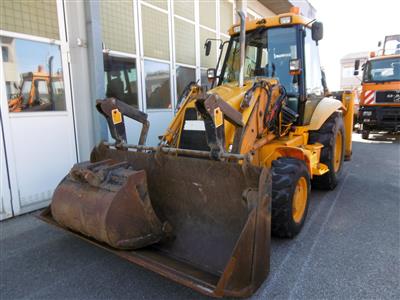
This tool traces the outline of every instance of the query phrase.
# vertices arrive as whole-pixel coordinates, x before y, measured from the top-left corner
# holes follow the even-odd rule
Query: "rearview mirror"
[[[205,56],[209,56],[211,49],[211,40],[206,40],[205,45],[204,43],[205,52]]]
[[[318,41],[322,40],[323,36],[323,26],[322,22],[319,22],[317,21],[312,24],[311,32],[312,30],[312,40],[316,41],[318,44]]]
[[[378,43],[378,47],[381,47],[382,43],[380,40]]]
[[[354,71],[353,75],[357,76],[358,74],[359,76],[359,71],[360,61],[358,58],[356,61],[355,59],[354,67]]]

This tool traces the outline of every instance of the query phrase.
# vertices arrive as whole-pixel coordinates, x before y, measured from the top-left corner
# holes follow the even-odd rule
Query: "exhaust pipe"
[[[240,63],[239,82],[239,87],[242,87],[244,83],[244,73],[245,53],[245,21],[246,21],[244,12],[243,7],[240,7],[240,8],[237,12],[239,16],[240,20],[240,35],[239,39],[240,45]]]

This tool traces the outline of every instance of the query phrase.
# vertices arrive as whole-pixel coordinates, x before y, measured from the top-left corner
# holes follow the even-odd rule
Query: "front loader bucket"
[[[158,152],[143,152],[112,149],[102,144],[92,151],[91,164],[75,167],[78,171],[69,175],[76,178],[64,179],[57,189],[65,187],[65,193],[55,194],[50,208],[43,212],[40,217],[47,222],[71,231],[79,236],[128,260],[205,294],[216,297],[227,296],[246,297],[255,292],[265,279],[269,273],[271,184],[270,173],[268,169],[252,166],[247,163],[225,162],[171,155]],[[118,183],[113,189],[98,180],[98,174],[104,175],[109,180],[114,174]],[[113,206],[115,211],[111,222],[105,221]],[[148,195],[144,189],[144,173],[146,178]],[[103,167],[107,169],[112,168],[112,172],[99,171]],[[71,190],[79,184],[79,192]],[[135,204],[120,199],[125,197]],[[70,214],[79,216],[78,220]],[[141,172],[141,177],[134,172]],[[70,213],[75,209],[80,212]],[[84,171],[89,167],[91,172]],[[131,242],[122,243],[125,239]],[[125,177],[119,175],[123,171]],[[139,237],[147,237],[144,241]]]

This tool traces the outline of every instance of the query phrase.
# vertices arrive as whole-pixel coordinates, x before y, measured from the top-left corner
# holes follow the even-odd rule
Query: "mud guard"
[[[318,104],[313,113],[310,122],[309,126],[309,130],[318,130],[331,115],[336,111],[342,108],[343,108],[343,104],[338,100],[331,98],[323,98]]]

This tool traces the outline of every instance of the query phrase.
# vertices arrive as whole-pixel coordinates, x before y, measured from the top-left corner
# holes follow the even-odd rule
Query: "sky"
[[[396,34],[400,34],[400,0],[336,0],[308,0],[317,10],[317,19],[323,23],[324,27],[324,38],[319,43],[321,63],[325,70],[327,76],[328,86],[330,90],[338,90],[340,87],[340,59],[345,55],[352,52],[373,51],[377,50],[378,41],[383,41],[386,35]]]
[[[44,67],[44,71],[48,73],[48,60],[50,56],[54,56],[53,63],[53,73],[61,69],[61,64],[60,49],[58,45],[53,45],[45,43],[38,42],[21,39],[16,39],[16,52],[18,72],[21,73],[30,72],[34,72],[38,70],[38,66],[40,65]]]

